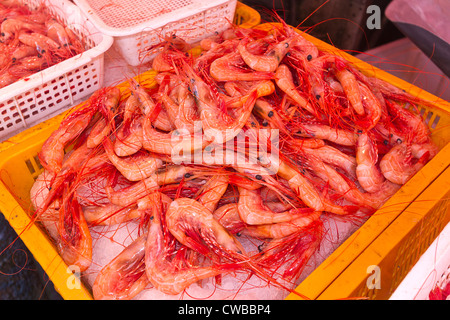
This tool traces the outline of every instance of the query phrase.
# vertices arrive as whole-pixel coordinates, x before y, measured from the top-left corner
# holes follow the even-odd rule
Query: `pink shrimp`
[[[30,30],[36,32],[40,32],[44,33],[43,31],[44,27],[37,24],[29,23],[28,23],[18,19],[10,18],[6,18],[1,24],[0,28],[1,36],[1,40],[4,42],[11,39],[12,37],[16,35],[17,36],[20,31],[23,30]]]
[[[308,154],[312,154],[317,157],[324,162],[331,165],[335,166],[344,170],[347,175],[352,178],[356,178],[355,171],[357,167],[357,160],[352,156],[348,155],[341,151],[333,147],[326,145],[321,144],[316,148],[311,148],[307,145],[301,149]]]
[[[139,117],[132,119],[128,129],[125,125],[119,128],[119,129],[115,134],[116,139],[114,141],[114,152],[119,156],[130,156],[134,154],[140,150],[143,146],[143,128],[142,126],[144,119],[143,117]]]
[[[146,275],[145,266],[145,253],[147,238],[147,234],[145,233],[131,243],[99,272],[92,287],[94,299],[99,300],[130,300],[143,290],[149,283]]]
[[[403,185],[424,166],[430,158],[431,153],[428,149],[424,152],[419,152],[420,148],[418,146],[414,146],[402,143],[395,146],[386,154],[383,157],[380,162],[380,168],[382,173],[386,179],[394,183]],[[418,161],[413,161],[415,157]],[[412,150],[416,151],[413,154]]]
[[[302,213],[304,208],[292,208],[283,212],[274,212],[264,205],[258,190],[248,190],[244,188],[239,188],[239,197],[238,208],[240,217],[246,224],[255,225],[259,225],[276,223],[290,221],[298,217]]]
[[[341,145],[348,146],[355,146],[358,138],[357,134],[347,130],[335,128],[326,125],[318,124],[301,124],[301,127],[297,130],[296,134],[300,136],[306,137],[310,137],[327,140]]]
[[[360,91],[358,83],[355,76],[348,70],[344,68],[341,69],[337,68],[335,74],[343,89],[350,103],[350,104],[358,115],[364,115],[364,109],[362,101],[362,95]]]
[[[291,43],[293,42],[294,38],[289,38],[274,45],[266,52],[262,55],[257,55],[252,53],[248,50],[247,46],[250,40],[249,38],[244,38],[239,44],[237,48],[242,58],[247,65],[252,69],[256,71],[271,72],[275,72],[278,66],[283,58],[290,49]]]
[[[397,133],[401,134],[404,142],[408,139],[410,139],[410,142],[420,144],[425,143],[430,141],[430,130],[423,120],[420,115],[400,106],[396,103],[387,99],[386,100],[386,105],[390,114],[392,114],[393,122],[397,124],[396,129],[398,129]]]
[[[299,91],[296,87],[294,83],[292,74],[288,67],[284,64],[282,64],[276,69],[275,76],[275,81],[279,88],[284,92],[302,108],[314,115],[317,113],[311,104]]]
[[[66,186],[63,196],[64,197],[59,213],[57,249],[63,259],[67,265],[75,265],[79,267],[81,271],[85,271],[90,265],[92,261],[92,240],[89,228],[83,214],[82,209],[73,193],[68,193],[70,192]]]
[[[181,206],[185,206],[181,198],[176,200],[175,204],[171,203],[166,212],[160,204],[155,206],[154,218],[149,229],[146,246],[145,255],[145,268],[147,277],[154,287],[164,293],[174,295],[181,292],[192,284],[200,280],[216,276],[220,274],[236,270],[237,264],[212,265],[203,267],[197,266],[179,266],[170,260],[173,250],[168,244],[166,239],[169,235],[164,223],[164,213],[165,211],[167,220],[172,220],[181,213],[178,209]],[[184,211],[185,215],[189,212]],[[193,221],[199,220],[195,218]]]
[[[245,68],[245,63],[242,58],[239,52],[232,52],[215,59],[211,64],[210,69],[210,73],[213,78],[218,81],[247,81],[266,80],[271,79],[275,76],[272,72],[260,71],[254,71],[250,69]]]
[[[168,208],[166,215],[168,229],[171,233],[178,241],[196,251],[205,254],[212,250],[211,245],[219,247],[223,250],[223,254],[230,257],[236,254],[240,256],[244,254],[244,250],[239,242],[223,227],[215,220],[211,212],[198,202],[189,198],[178,198],[172,202]],[[201,235],[201,243],[196,235]]]
[[[110,185],[106,189],[108,198],[111,203],[122,206],[128,206],[133,204],[147,195],[157,191],[161,185],[163,185],[180,182],[186,175],[190,175],[189,169],[187,167],[174,165],[159,169],[147,178],[139,181],[127,187],[115,191]]]
[[[120,157],[115,154],[111,140],[108,138],[103,141],[103,145],[106,153],[109,159],[112,163],[124,177],[131,181],[138,181],[147,178],[163,165],[163,160],[158,159],[146,152],[138,153],[128,157]]]
[[[241,234],[257,238],[271,238],[276,239],[283,238],[292,234],[300,231],[305,229],[311,224],[319,219],[319,218],[322,213],[311,209],[305,210],[304,214],[298,216],[290,221],[271,224],[255,225],[251,225],[246,227],[240,232]]]
[[[367,134],[364,133],[359,136],[356,148],[356,163],[357,161],[356,174],[359,182],[362,188],[368,192],[374,192],[378,190],[385,179],[381,172],[377,167],[378,157],[378,152],[375,145]]]
[[[88,224],[93,225],[113,225],[118,224],[134,219],[141,217],[141,213],[136,206],[132,206],[124,207],[110,203],[104,205],[98,206],[86,206],[82,207],[83,213],[86,220]]]
[[[229,178],[227,174],[222,174],[218,173],[217,175],[211,177],[206,183],[199,191],[198,201],[206,208],[212,213],[214,212],[217,206],[219,201],[222,197],[226,190],[228,186]]]
[[[185,71],[189,80],[189,85],[199,107],[200,117],[206,140],[218,143],[223,143],[235,137],[243,127],[247,121],[251,113],[258,94],[256,87],[246,100],[243,107],[236,113],[237,117],[234,119],[220,109],[210,88],[188,65],[185,65]]]
[[[44,168],[52,172],[58,172],[61,170],[64,154],[64,148],[81,134],[88,126],[94,114],[98,111],[106,116],[110,111],[105,108],[106,105],[104,99],[105,94],[110,91],[114,91],[119,89],[103,88],[91,96],[87,103],[83,105],[83,107],[69,115],[67,118],[62,121],[58,129],[54,131],[46,141],[45,141],[39,154],[40,161]]]
[[[239,215],[238,207],[238,203],[229,203],[221,206],[213,212],[214,218],[226,229],[232,234],[238,234],[247,226],[241,219]]]

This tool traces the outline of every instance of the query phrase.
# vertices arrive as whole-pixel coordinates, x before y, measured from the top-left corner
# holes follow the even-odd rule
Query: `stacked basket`
[[[88,44],[89,49],[84,52],[37,73],[25,79],[20,80],[0,90],[0,141],[5,140],[23,130],[52,117],[80,101],[102,87],[103,83],[104,54],[111,46],[114,38],[103,34],[84,16],[79,8],[69,1],[63,0],[48,0],[44,1],[30,0],[23,0],[22,3],[32,9],[37,7],[40,3],[44,2],[51,13],[64,23]]]

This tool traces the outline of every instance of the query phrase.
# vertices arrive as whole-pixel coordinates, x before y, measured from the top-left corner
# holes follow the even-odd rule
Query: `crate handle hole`
[[[434,129],[436,128],[440,120],[440,116],[438,114],[434,119],[434,120],[431,125],[431,128]]]

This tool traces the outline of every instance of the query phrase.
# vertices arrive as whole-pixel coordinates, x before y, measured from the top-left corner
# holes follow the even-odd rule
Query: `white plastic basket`
[[[208,1],[200,0],[113,0],[73,0],[102,33],[109,35],[114,37],[114,46],[120,53],[130,66],[137,66],[150,61],[153,56],[145,53],[145,48],[159,43],[163,40],[165,35],[175,34],[190,43],[194,43],[217,32],[227,29],[233,21],[237,0],[212,0]]]
[[[24,0],[19,1],[32,9],[37,7],[43,1],[49,7],[49,11],[68,26],[74,32],[85,40],[89,47],[87,51],[80,54],[0,89],[0,141],[3,141],[25,129],[50,118],[78,103],[84,98],[103,86],[103,64],[104,54],[111,46],[114,38],[103,34],[84,16],[79,8],[67,0]]]
[[[391,294],[390,300],[428,300],[430,292],[437,286],[443,288],[450,280],[450,222],[438,236],[403,280],[392,295]]]

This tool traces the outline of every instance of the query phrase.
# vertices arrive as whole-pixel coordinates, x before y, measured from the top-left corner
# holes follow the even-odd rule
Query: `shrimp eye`
[[[322,96],[318,94],[317,96],[316,94],[316,98],[318,101],[321,97]]]
[[[189,178],[193,175],[191,173],[187,173],[184,175],[185,178]]]
[[[268,113],[268,117],[273,117],[274,113],[275,112],[271,111]]]
[[[154,218],[152,215],[150,218],[151,222]]]
[[[388,140],[384,140],[383,143],[384,145],[388,145]]]
[[[5,36],[5,33],[3,32],[2,31],[1,36]]]
[[[308,61],[311,61],[312,60],[312,56],[310,55],[308,55],[307,58]]]
[[[13,64],[14,63],[15,63],[17,59],[14,57],[12,59]]]
[[[289,47],[289,43],[286,42],[285,44],[285,48],[288,48]]]
[[[268,122],[266,121],[265,121],[261,124],[265,127],[268,126]]]
[[[362,134],[362,130],[360,129],[358,130],[357,131],[358,134]]]
[[[397,141],[397,143],[401,144],[402,142],[403,141],[399,138],[395,141]]]
[[[262,180],[262,176],[261,175],[257,175],[254,177],[258,180]]]
[[[291,54],[291,52],[287,52],[285,56],[289,57]]]
[[[263,244],[261,244],[257,247],[259,252],[262,252],[263,250]]]

